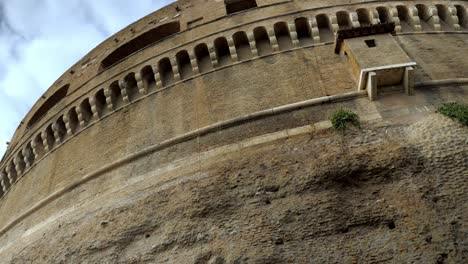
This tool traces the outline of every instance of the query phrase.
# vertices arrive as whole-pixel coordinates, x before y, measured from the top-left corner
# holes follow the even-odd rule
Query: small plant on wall
[[[460,104],[462,103],[453,102],[451,103],[446,103],[442,105],[442,106],[438,108],[437,112],[450,118],[456,120],[462,124],[466,126],[468,126],[468,105]]]
[[[349,110],[341,109],[340,109],[336,111],[330,116],[330,120],[332,124],[333,128],[344,133],[344,132],[349,125],[351,125],[358,128],[361,128],[359,117],[357,114]]]

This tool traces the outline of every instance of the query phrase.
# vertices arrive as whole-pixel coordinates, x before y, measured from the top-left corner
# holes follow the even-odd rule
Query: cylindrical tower
[[[434,112],[442,103],[454,101],[468,103],[468,6],[466,1],[382,1],[360,0],[347,1],[267,0],[179,0],[137,21],[103,42],[62,75],[35,104],[20,124],[0,165],[0,263],[360,263],[377,262],[400,263],[460,263],[468,257],[466,235],[468,150],[466,146],[468,128]],[[342,107],[360,115],[362,128],[341,132],[334,131],[329,120],[331,114]]]

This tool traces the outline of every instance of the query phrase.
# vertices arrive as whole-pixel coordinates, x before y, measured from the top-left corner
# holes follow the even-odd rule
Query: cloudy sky
[[[0,0],[0,159],[6,148],[6,142],[10,140],[18,124],[37,100],[60,75],[98,44],[130,23],[174,1],[173,0],[31,0]]]

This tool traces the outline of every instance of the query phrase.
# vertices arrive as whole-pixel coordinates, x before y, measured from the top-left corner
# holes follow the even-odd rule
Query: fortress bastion
[[[468,259],[467,223],[468,211],[468,128],[434,112],[443,103],[455,101],[468,104],[468,1],[290,0],[179,0],[133,23],[103,42],[64,73],[41,97],[19,125],[0,164],[0,263],[394,263],[462,263]],[[329,116],[339,108],[351,109],[361,117],[362,128],[339,133],[331,127]]]

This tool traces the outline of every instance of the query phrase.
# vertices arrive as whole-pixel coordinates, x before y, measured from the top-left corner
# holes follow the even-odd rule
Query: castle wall
[[[210,124],[245,114],[310,98],[336,94],[354,90],[354,85],[348,69],[336,70],[344,66],[340,60],[334,56],[330,46],[311,48],[289,54],[274,55],[270,58],[244,63],[224,69],[224,73],[214,73],[183,83],[150,96],[154,98],[151,103],[141,105],[141,112],[160,113],[148,120],[144,118],[140,120],[142,124],[137,126],[138,119],[121,120],[110,127],[121,127],[130,138],[138,136],[120,124],[131,122],[139,130],[151,122],[151,133],[140,138],[151,138],[159,142]],[[464,68],[459,66],[466,64],[465,60],[457,54],[466,47],[462,43],[463,36],[452,35],[431,36],[431,42],[423,42],[424,46],[431,45],[447,53],[449,60],[440,59],[440,64],[425,63],[424,59],[429,59],[433,62],[431,54],[417,53],[422,48],[410,42],[411,36],[400,36],[399,40],[410,55],[414,53],[424,57],[420,59],[415,57],[417,63],[422,62],[423,69],[418,68],[416,74],[427,78],[417,78],[418,81],[458,78],[464,77]],[[64,154],[58,156],[70,159],[77,159],[76,151],[87,145],[95,145],[95,143],[83,141],[64,150]],[[65,175],[68,170],[63,171],[61,167],[54,171],[49,171],[53,164],[68,164],[73,162],[57,160],[46,162],[42,167],[45,175],[56,175],[58,171]],[[22,208],[16,198],[8,211],[18,213],[40,199],[36,199],[32,196],[23,198],[29,199]],[[448,51],[444,44],[447,37],[453,37],[459,45]],[[337,63],[332,64],[321,56],[319,61],[316,51],[327,55]],[[109,152],[101,150],[96,153],[115,153],[108,143],[103,145]],[[296,62],[299,56],[302,61],[307,60],[308,64],[298,68]],[[44,197],[55,189],[48,187],[40,197]],[[53,186],[60,186],[61,180],[52,179]],[[277,78],[273,79],[264,73],[273,73]],[[76,171],[76,167],[67,167],[71,172]],[[82,141],[74,138],[66,144],[75,141]],[[73,155],[65,154],[73,149]],[[93,164],[85,159],[84,164]],[[314,65],[317,61],[321,62],[320,66]],[[195,117],[186,113],[196,113]],[[29,185],[25,185],[25,190],[29,190]],[[250,85],[237,85],[243,82]],[[9,214],[9,219],[16,214]],[[114,147],[118,150],[120,144]],[[90,160],[96,160],[100,155]],[[255,77],[251,81],[248,77]],[[41,181],[44,176],[36,180]],[[18,193],[25,193],[22,189]],[[329,50],[324,53],[320,50]],[[121,145],[126,145],[125,140]],[[124,134],[118,133],[124,138]],[[154,109],[149,111],[143,109]],[[241,67],[245,68],[243,72]]]
[[[57,241],[77,235],[85,241],[87,234],[69,228],[62,235],[59,230],[66,221],[105,221],[106,216],[98,217],[100,202],[107,213],[124,204],[130,205],[145,195],[145,182],[155,188],[168,185],[171,193],[159,192],[156,205],[161,223],[172,217],[184,223],[184,228],[190,229],[178,210],[185,210],[185,205],[177,205],[185,199],[208,199],[214,192],[198,193],[196,185],[179,185],[187,177],[188,181],[215,177],[213,188],[222,181],[215,168],[217,163],[236,164],[233,170],[245,174],[242,159],[251,159],[246,169],[256,170],[253,160],[266,154],[254,151],[257,140],[275,141],[268,148],[281,148],[288,135],[304,131],[315,133],[312,142],[338,142],[329,128],[328,116],[337,108],[346,107],[359,112],[370,129],[363,133],[372,138],[372,131],[395,125],[404,130],[411,124],[428,117],[442,103],[456,100],[466,102],[468,67],[464,54],[468,54],[465,3],[461,1],[342,1],[256,1],[259,7],[227,16],[222,1],[184,1],[177,2],[130,25],[94,49],[59,79],[36,104],[20,126],[0,166],[0,255],[13,259],[14,252],[30,247],[38,251],[42,234],[57,234]],[[334,33],[339,29],[379,23],[395,22],[397,31],[392,37],[417,65],[415,69],[416,97],[408,97],[401,94],[379,96],[379,101],[371,102],[356,90],[357,82],[350,67],[333,49]],[[179,20],[181,32],[140,50],[117,63],[103,66],[102,60],[113,61],[125,52],[108,56],[114,51],[154,28]],[[70,82],[67,96],[57,102],[39,121],[26,128],[26,124],[44,102],[54,101],[57,90]],[[327,148],[323,145],[313,157],[321,161],[306,171],[313,172],[323,165],[332,166],[340,156],[339,150],[327,155]],[[382,218],[377,217],[378,226],[385,224],[401,212],[390,211]],[[180,261],[197,250],[201,252],[213,242],[183,251]],[[147,220],[148,214],[141,218],[135,213],[127,224],[134,220],[136,228]],[[171,237],[178,227],[167,222],[166,235]],[[396,135],[389,135],[384,147],[406,132],[395,131]],[[459,182],[459,168],[449,165],[456,177],[452,185]],[[108,199],[114,192],[119,203],[113,204]],[[431,88],[427,84],[436,86],[441,81],[451,86]],[[350,140],[365,141],[367,136],[353,136]],[[96,235],[95,227],[86,226],[88,234]],[[458,131],[459,127],[444,121],[448,128]],[[129,216],[118,211],[118,217],[124,219]],[[277,157],[283,160],[289,155],[285,152]],[[278,173],[279,168],[268,171],[268,175]],[[171,256],[164,248],[160,256]],[[366,147],[365,143],[358,143],[355,148]],[[295,203],[295,193],[287,203]],[[297,146],[293,144],[289,149],[292,154]],[[417,231],[411,230],[404,234],[409,236]],[[303,158],[314,165],[316,160]],[[331,234],[341,229],[335,226]],[[337,207],[319,207],[324,210]],[[235,196],[244,194],[241,189]]]
[[[335,69],[343,66],[339,58],[332,54],[331,45],[289,53],[271,56],[270,61],[259,60],[224,69],[224,74],[210,74],[178,85],[151,95],[116,112],[97,122],[54,150],[53,155],[47,155],[28,174],[41,176],[20,178],[26,183],[14,187],[1,205],[3,210],[10,213],[0,216],[4,225],[10,222],[27,209],[45,198],[55,191],[66,186],[79,175],[84,175],[97,169],[103,164],[107,164],[121,156],[139,150],[142,146],[153,145],[200,128],[222,121],[266,109],[312,98],[354,91],[355,85],[348,70],[344,68],[339,71]],[[423,64],[424,74],[429,77],[417,80],[447,79],[463,77],[462,70],[440,75],[432,75],[440,66],[432,64],[427,66]],[[329,65],[329,60],[317,60],[316,53],[327,54],[336,61],[336,67],[329,67],[327,72],[325,65]],[[455,55],[461,50],[454,48],[452,56],[453,60],[458,59],[456,63],[450,60],[440,61],[459,65],[466,63],[461,57]],[[439,43],[439,52],[447,50],[441,39],[436,37],[433,43]],[[304,62],[310,62],[298,69],[296,61],[300,59]],[[418,54],[419,46],[415,46],[414,50],[407,50],[408,54]],[[399,40],[409,44],[409,36],[400,36]],[[314,64],[318,61],[323,64],[318,67]],[[244,82],[249,85],[237,85]],[[411,45],[403,46],[406,50]],[[32,195],[23,196],[24,192]]]
[[[434,28],[428,28],[427,31],[441,31],[440,26],[444,26],[443,31],[462,31],[467,29],[456,22],[465,21],[463,1],[452,1],[450,5],[434,3],[405,2],[391,2],[370,1],[366,5],[364,15],[358,16],[357,11],[361,1],[357,1],[347,5],[326,2],[304,1],[283,2],[277,5],[260,5],[259,9],[254,9],[235,15],[224,17],[219,10],[225,11],[222,2],[210,5],[210,9],[216,10],[214,17],[202,24],[189,30],[184,25],[188,22],[184,19],[184,14],[192,13],[192,9],[198,10],[193,12],[197,13],[207,9],[207,3],[192,3],[180,1],[136,22],[109,39],[92,51],[57,81],[45,95],[47,97],[65,84],[72,82],[71,89],[80,93],[69,96],[67,104],[99,85],[104,85],[105,80],[116,77],[137,63],[152,57],[156,54],[161,54],[162,59],[164,53],[183,48],[184,44],[191,41],[204,42],[211,46],[213,38],[209,36],[222,35],[229,38],[229,28],[233,28],[232,33],[243,28],[262,26],[272,30],[273,24],[279,21],[289,22],[290,30],[295,30],[293,26],[295,18],[306,17],[310,26],[312,43],[322,43],[328,41],[333,41],[333,32],[339,28],[337,17],[338,12],[347,12],[352,26],[358,26],[369,21],[376,24],[380,21],[394,21],[397,25],[397,32],[401,32],[401,21],[413,27],[407,26],[403,32],[418,32],[420,21],[417,11],[411,3],[420,5],[429,10],[433,18],[431,22]],[[113,50],[152,27],[162,25],[171,21],[179,21],[182,27],[182,32],[158,43],[152,48],[142,50],[140,55],[128,57],[124,64],[117,65],[107,71],[98,74],[100,61]],[[24,126],[20,125],[12,142],[14,146],[21,139],[30,135]],[[40,100],[33,108],[32,114],[42,103]],[[324,23],[317,23],[317,18],[325,17]],[[49,116],[55,115],[57,111],[51,111]],[[410,11],[406,10],[412,10],[412,16],[406,16]],[[270,37],[274,38],[274,32],[270,32]],[[174,6],[181,6],[178,12]],[[27,122],[30,116],[27,116],[23,122]],[[335,4],[335,7],[327,7],[331,4]],[[182,7],[186,7],[187,11],[183,11]],[[438,17],[438,9],[442,15]],[[190,45],[189,51],[195,45]],[[60,112],[62,108],[55,108]],[[377,10],[383,10],[380,14]],[[37,126],[43,126],[42,122]],[[420,17],[424,17],[423,12]]]
[[[447,118],[432,116],[435,107],[444,101],[467,97],[468,87],[447,86],[419,89],[414,97],[388,96],[373,103],[364,98],[333,104],[317,106],[247,122],[157,151],[136,157],[70,189],[16,225],[1,238],[0,256],[5,260],[26,261],[33,257],[69,261],[84,260],[124,262],[140,258],[156,261],[192,262],[211,251],[229,263],[244,255],[253,259],[277,257],[279,262],[337,259],[366,261],[370,256],[356,254],[365,242],[382,243],[382,236],[386,237],[398,254],[386,247],[365,248],[361,251],[385,259],[430,261],[450,248],[451,223],[436,221],[438,211],[443,210],[452,222],[461,216],[464,198],[463,169],[455,158],[464,154],[459,144],[465,137],[466,129]],[[324,122],[337,106],[357,111],[363,120],[364,129],[348,132],[345,138],[347,152],[343,153],[342,137],[324,126]],[[305,215],[290,222],[281,222],[281,231],[276,230],[274,222],[296,210]],[[101,130],[94,139],[110,146],[109,134]],[[342,242],[342,249],[327,246],[332,254],[317,246],[324,241],[331,245]],[[417,251],[404,251],[408,247],[433,248],[422,257]],[[444,187],[432,193],[430,187],[440,181],[444,178]],[[252,226],[252,221],[274,221],[271,225]],[[190,240],[191,231],[208,237]],[[137,150],[122,151],[123,146],[117,150],[123,157]],[[353,184],[346,182],[349,169],[359,176],[349,176]],[[424,238],[433,235],[434,243],[428,245]],[[306,243],[309,250],[304,253],[298,243]],[[448,159],[441,168],[435,160]],[[451,140],[441,139],[441,134],[450,134]],[[348,238],[360,235],[360,243]],[[457,260],[462,255],[450,254],[453,261]],[[95,143],[96,152],[105,150]],[[90,164],[92,157],[79,165]],[[129,109],[128,115],[133,114],[136,109]],[[13,243],[21,237],[22,244]],[[82,179],[76,173],[73,180]],[[373,206],[362,208],[368,202]],[[43,235],[50,234],[50,240]]]

